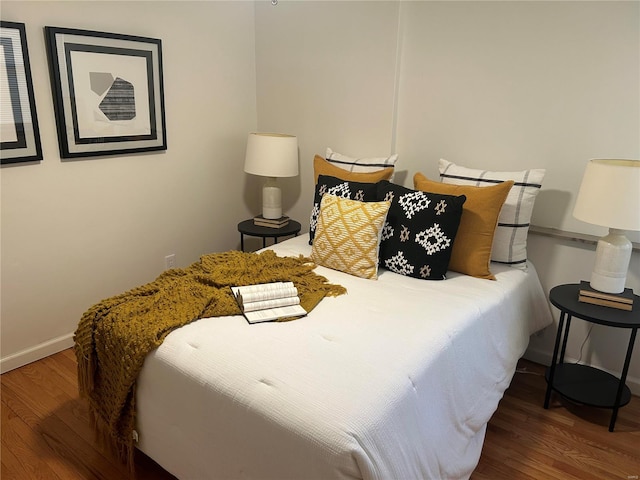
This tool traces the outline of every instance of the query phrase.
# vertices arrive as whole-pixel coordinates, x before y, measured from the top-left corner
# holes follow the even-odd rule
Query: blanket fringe
[[[89,417],[93,428],[96,441],[99,447],[108,455],[117,459],[122,464],[126,465],[130,480],[135,478],[135,449],[133,436],[127,440],[118,438],[114,436],[114,430],[96,413],[94,408],[89,408]]]

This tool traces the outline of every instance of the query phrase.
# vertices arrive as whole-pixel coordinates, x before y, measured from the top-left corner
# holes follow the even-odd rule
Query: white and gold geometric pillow
[[[382,230],[391,202],[387,201],[375,202],[363,202],[342,198],[330,194],[326,194],[322,197],[311,257],[317,264],[356,276],[369,279],[377,279],[379,249]]]

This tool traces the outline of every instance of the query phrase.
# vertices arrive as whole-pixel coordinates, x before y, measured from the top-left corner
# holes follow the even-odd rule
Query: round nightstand
[[[551,366],[547,370],[545,376],[548,384],[543,408],[548,408],[552,389],[571,401],[590,406],[613,409],[608,431],[613,432],[619,408],[630,402],[631,392],[625,384],[637,331],[640,326],[640,297],[634,294],[633,309],[630,311],[587,303],[579,301],[580,284],[567,284],[554,287],[550,292],[549,298],[551,303],[561,311]],[[620,379],[602,370],[587,365],[564,363],[564,359],[572,316],[589,322],[612,327],[632,329]],[[562,338],[562,346],[559,357],[560,343]]]
[[[289,220],[289,223],[283,227],[279,228],[274,228],[255,225],[253,219],[249,219],[239,223],[237,227],[240,233],[241,245],[241,250],[244,251],[244,235],[259,237],[263,238],[263,248],[266,247],[266,238],[273,238],[275,243],[277,243],[278,238],[288,236],[297,236],[301,229],[301,224],[298,222],[293,220]]]

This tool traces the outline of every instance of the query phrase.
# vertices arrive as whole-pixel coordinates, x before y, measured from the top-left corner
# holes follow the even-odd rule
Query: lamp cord
[[[590,336],[592,330],[595,324],[591,324],[589,328],[588,332],[580,348],[580,354],[578,360],[574,363],[578,365],[582,358],[583,349],[586,343]],[[516,368],[515,373],[524,374],[529,374],[543,376],[543,375],[544,374],[530,371],[525,367],[522,367],[520,368]]]
[[[588,332],[580,348],[580,353],[579,357],[575,363],[575,364],[579,364],[582,358],[583,350],[584,347],[586,343],[589,338],[594,325],[595,324],[591,323]]]

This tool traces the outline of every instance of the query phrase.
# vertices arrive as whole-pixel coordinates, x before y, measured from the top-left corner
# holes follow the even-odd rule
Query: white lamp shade
[[[593,159],[588,162],[578,194],[573,212],[573,216],[579,220],[593,224],[623,230],[640,230],[640,160],[608,159]]]
[[[250,133],[248,138],[247,145],[244,168],[245,172],[250,174],[268,177],[292,177],[298,175],[298,150],[297,137],[291,135],[275,133]]]
[[[594,159],[589,161],[586,168],[573,212],[574,217],[588,223],[609,227],[609,233],[598,241],[596,249],[596,258],[590,281],[591,287],[599,291],[616,294],[623,292],[630,260],[632,247],[631,243],[624,234],[624,230],[640,230],[640,160],[604,159]]]

